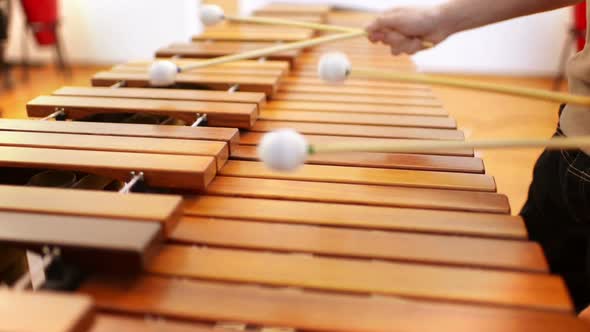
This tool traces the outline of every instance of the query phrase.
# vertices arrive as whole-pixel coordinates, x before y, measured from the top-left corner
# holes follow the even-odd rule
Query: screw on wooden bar
[[[57,247],[52,248],[45,246],[42,250],[44,256],[43,257],[41,262],[41,266],[35,270],[31,270],[27,272],[19,279],[13,285],[12,289],[16,291],[23,291],[29,288],[32,284],[32,275],[37,274],[41,272],[46,270],[49,265],[58,257],[61,255],[61,249]]]
[[[115,89],[123,87],[125,87],[127,83],[125,80],[121,80],[117,82],[110,86],[110,88]]]
[[[207,114],[197,114],[197,120],[190,126],[193,127],[197,127],[204,123],[207,119]]]
[[[296,332],[297,330],[293,328],[285,327],[262,327],[260,330],[260,332]]]
[[[235,84],[233,85],[229,88],[227,92],[231,94],[235,93],[235,92],[239,91],[240,87],[240,85],[239,84]]]
[[[131,179],[119,190],[119,193],[124,194],[130,193],[133,188],[137,185],[144,180],[144,173],[142,172],[131,172],[130,175],[131,175]]]
[[[47,121],[52,119],[61,120],[65,120],[66,112],[65,114],[65,109],[61,107],[56,107],[54,112],[51,114],[39,120],[42,121]]]
[[[247,326],[247,324],[235,322],[217,322],[214,327],[214,329],[228,330],[237,331],[245,331]]]

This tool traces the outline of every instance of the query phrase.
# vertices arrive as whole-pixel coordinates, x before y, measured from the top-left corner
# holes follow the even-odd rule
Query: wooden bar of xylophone
[[[133,61],[96,74],[88,87],[64,87],[28,102],[27,109],[30,118],[50,117],[60,121],[0,119],[0,167],[4,170],[0,190],[0,224],[0,244],[35,250],[45,246],[61,248],[60,260],[80,270],[85,278],[74,286],[76,295],[55,295],[56,311],[63,297],[75,299],[57,318],[69,322],[54,331],[80,331],[90,311],[87,299],[92,299],[96,314],[90,331],[217,331],[222,330],[313,331],[586,331],[574,315],[567,290],[559,276],[551,275],[539,244],[529,241],[522,218],[511,215],[507,197],[496,192],[495,182],[471,149],[404,153],[352,153],[314,157],[297,173],[274,173],[257,161],[255,148],[264,133],[283,127],[298,129],[312,142],[339,142],[354,139],[381,142],[433,139],[462,141],[465,137],[428,86],[351,79],[341,86],[325,85],[314,76],[315,64],[324,50],[349,49],[351,58],[357,64],[414,71],[413,63],[407,57],[391,58],[388,52],[359,39],[269,57],[192,70],[178,75],[175,87],[151,88],[147,73],[149,62]],[[190,43],[167,45],[154,55],[183,64],[281,42],[310,38],[315,32],[304,29],[224,24],[195,37]],[[328,6],[269,5],[254,14],[301,18],[315,22],[359,26],[369,17],[364,14],[332,11]],[[67,188],[32,188],[30,177],[48,170],[75,173],[76,181]],[[0,320],[0,330],[11,327],[12,321]],[[9,227],[20,225],[20,231],[8,232]]]

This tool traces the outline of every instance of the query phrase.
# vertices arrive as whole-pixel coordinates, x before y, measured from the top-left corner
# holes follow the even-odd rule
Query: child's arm
[[[517,17],[555,9],[582,2],[581,0],[451,0],[439,6],[427,7],[402,7],[394,9],[385,13],[375,20],[367,29],[369,33],[369,39],[373,42],[382,42],[391,46],[393,54],[408,53],[414,53],[422,49],[421,40],[438,43],[454,33]]]

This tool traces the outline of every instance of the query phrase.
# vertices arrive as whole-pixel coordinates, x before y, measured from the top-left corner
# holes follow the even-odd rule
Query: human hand
[[[380,42],[390,46],[392,55],[398,55],[403,53],[412,54],[424,49],[425,42],[428,43],[436,44],[442,41],[452,34],[451,26],[442,11],[439,7],[399,7],[385,12],[367,27],[367,31],[369,40],[374,43]]]

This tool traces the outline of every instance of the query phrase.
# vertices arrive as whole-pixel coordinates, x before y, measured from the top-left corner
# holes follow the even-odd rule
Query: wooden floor
[[[482,93],[461,91],[443,88],[434,89],[445,106],[466,133],[468,138],[543,138],[550,137],[554,130],[557,122],[557,104]],[[28,100],[43,94],[47,94],[64,85],[89,85],[89,77],[104,67],[75,67],[71,79],[65,78],[57,71],[50,67],[33,69],[29,82],[22,82],[20,72],[16,69],[14,76],[16,85],[13,90],[0,92],[0,107],[5,118],[25,117],[25,105]],[[513,213],[517,214],[525,200],[530,181],[532,168],[537,157],[540,153],[541,149],[528,149],[530,150],[496,151],[477,152],[484,158],[488,174],[496,176],[499,192],[507,194],[510,199]],[[551,79],[539,78],[519,78],[477,77],[475,78],[489,81],[515,84],[548,89],[551,84]]]

